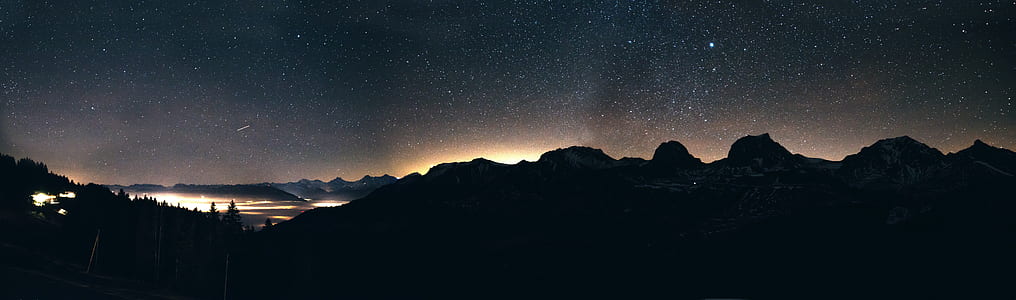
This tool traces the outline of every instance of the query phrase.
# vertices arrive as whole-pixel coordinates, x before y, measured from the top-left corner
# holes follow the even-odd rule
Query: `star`
[[[0,23],[0,47],[6,61],[0,79],[0,153],[44,161],[56,172],[75,175],[81,182],[136,184],[288,182],[293,180],[389,174],[400,176],[440,163],[484,157],[503,160],[536,159],[545,151],[576,145],[599,148],[613,157],[650,157],[658,144],[675,139],[706,162],[724,158],[733,139],[767,132],[795,154],[838,160],[881,138],[908,135],[946,152],[962,149],[975,139],[1016,149],[1016,92],[1011,63],[1012,27],[998,12],[1011,11],[1011,3],[946,1],[931,9],[900,3],[887,10],[881,5],[820,6],[763,1],[747,6],[593,0],[566,4],[537,1],[471,1],[450,5],[445,2],[364,0],[349,6],[321,0],[308,0],[233,7],[203,6],[194,2],[103,6],[101,16],[79,10],[17,9]],[[151,21],[155,16],[174,16],[172,21]]]

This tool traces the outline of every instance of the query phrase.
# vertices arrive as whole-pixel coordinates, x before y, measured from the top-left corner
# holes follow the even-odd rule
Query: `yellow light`
[[[249,210],[289,210],[298,208],[297,206],[291,205],[279,205],[257,206],[253,206],[237,205],[237,209],[242,211]]]
[[[273,222],[277,224],[279,222],[289,220],[293,218],[293,216],[285,216],[279,215],[275,215],[270,217],[271,218]]]
[[[323,201],[319,201],[311,203],[312,206],[317,207],[335,207],[344,205],[348,203],[350,201],[343,201],[337,200],[333,201],[329,200],[321,200]]]
[[[449,153],[444,153],[424,158],[405,167],[406,173],[415,172],[424,174],[431,168],[441,163],[452,162],[467,162],[477,158],[482,158],[499,163],[506,164],[516,164],[524,160],[529,161],[536,161],[542,153],[555,148],[541,149],[543,148],[524,149],[496,148],[489,151],[465,151]]]
[[[61,193],[58,195],[59,197],[68,198],[75,198],[76,196],[77,195],[73,192],[68,191],[68,192]]]
[[[35,194],[31,196],[33,200],[33,204],[36,206],[45,206],[46,204],[50,204],[51,201],[57,197],[43,193],[40,192]]]
[[[56,212],[62,215],[67,215],[68,211],[64,209],[61,208]]]

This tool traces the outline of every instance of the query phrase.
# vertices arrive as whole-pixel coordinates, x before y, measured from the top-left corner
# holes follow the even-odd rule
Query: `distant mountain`
[[[243,198],[253,200],[283,201],[330,200],[352,200],[365,196],[377,188],[398,181],[395,177],[387,175],[376,177],[366,176],[356,181],[346,181],[338,177],[330,181],[312,180],[303,179],[295,182],[283,183],[271,183],[224,185],[210,185],[178,184],[171,186],[166,186],[151,184],[136,184],[127,186],[119,185],[105,185],[112,190],[122,190],[134,194],[150,194],[167,193],[197,195],[220,198]]]
[[[267,183],[263,184],[289,193],[305,199],[322,200],[352,200],[365,196],[377,188],[398,181],[395,177],[386,174],[379,177],[365,176],[358,180],[354,181],[347,181],[339,177],[327,182],[319,180],[311,180],[303,179],[295,182],[281,183]]]
[[[258,236],[252,249],[271,249],[244,254],[267,268],[301,270],[299,275],[325,282],[344,282],[344,295],[392,297],[419,296],[416,292],[453,282],[468,295],[487,295],[508,285],[519,291],[552,290],[572,296],[613,286],[642,287],[625,291],[677,293],[681,295],[713,295],[708,291],[751,291],[785,291],[789,284],[802,289],[837,290],[857,286],[877,286],[906,295],[942,296],[927,288],[955,279],[982,282],[988,275],[965,260],[1016,268],[1010,252],[989,250],[1014,248],[1011,233],[1016,231],[1016,202],[1010,187],[1016,186],[1016,153],[977,142],[970,148],[948,155],[906,136],[878,141],[839,162],[807,157],[792,153],[765,134],[737,139],[726,158],[705,165],[678,142],[662,143],[650,161],[636,158],[615,159],[592,147],[570,147],[547,152],[537,161],[506,165],[484,159],[436,165],[424,175],[409,175],[343,207],[313,209]],[[289,283],[247,287],[255,295],[316,297],[337,292],[329,288],[308,288],[299,279]],[[991,286],[979,291],[1009,291],[1005,286]],[[404,290],[385,290],[391,285],[416,287]],[[257,282],[252,276],[239,282]]]

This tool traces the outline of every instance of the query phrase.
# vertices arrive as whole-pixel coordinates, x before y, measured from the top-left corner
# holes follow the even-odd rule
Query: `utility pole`
[[[159,281],[161,258],[161,246],[163,231],[163,207],[156,202],[156,207],[158,211],[157,224],[157,230],[155,230],[156,239],[155,260],[154,265],[155,267],[153,271],[154,272],[153,276],[155,281],[157,282]]]
[[[101,229],[98,229],[97,232],[96,238],[95,238],[89,261],[88,267],[87,268],[86,273],[90,273],[93,266],[93,263],[95,259],[97,250],[97,245],[98,247],[101,231]]]
[[[227,300],[228,282],[229,261],[229,253],[226,254],[225,265],[224,288],[223,291],[223,300]]]

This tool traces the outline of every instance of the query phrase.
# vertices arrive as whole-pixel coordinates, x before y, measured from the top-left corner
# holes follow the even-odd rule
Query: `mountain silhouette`
[[[650,162],[652,166],[662,169],[687,169],[696,168],[702,166],[703,162],[699,159],[691,155],[685,146],[676,141],[668,141],[657,147]]]
[[[993,147],[979,140],[975,140],[974,144],[970,147],[948,155],[952,160],[957,161],[971,162],[985,167],[1002,174],[1007,174],[1011,175],[1016,174],[1016,169],[1012,168],[1016,165],[1016,152],[1004,149]]]
[[[794,282],[794,291],[844,289],[846,281],[909,296],[941,296],[935,288],[968,281],[996,280],[961,260],[1015,268],[1011,255],[989,249],[1009,249],[1015,245],[1008,237],[1016,229],[1015,206],[1009,186],[1015,185],[1013,152],[979,143],[948,156],[907,136],[881,140],[838,162],[812,158],[790,152],[766,134],[737,139],[726,158],[705,165],[678,142],[663,143],[648,161],[635,158],[614,159],[597,148],[571,147],[545,152],[538,161],[507,165],[483,159],[435,166],[426,173],[407,176],[343,207],[313,209],[256,236],[250,249],[272,249],[245,253],[249,260],[268,261],[269,267],[296,270],[303,278],[346,283],[340,294],[354,296],[406,297],[447,293],[433,288],[454,283],[457,296],[505,296],[507,286],[521,294],[541,290],[571,296],[601,296],[620,290],[651,295],[711,295],[715,290],[749,294],[787,292],[785,282]],[[308,288],[295,278],[291,283],[248,287],[258,295],[318,297],[336,292],[327,288]],[[979,291],[991,293],[1005,290],[1001,284]],[[398,290],[384,289],[393,283],[407,288]],[[334,253],[350,259],[333,258]]]
[[[737,139],[724,159],[704,164],[676,140],[660,144],[651,160],[636,158],[615,159],[598,149],[577,146],[548,151],[536,161],[508,165],[484,159],[440,164],[420,175],[364,177],[352,183],[341,178],[240,186],[136,185],[136,189],[243,190],[284,194],[281,186],[326,194],[354,190],[370,193],[343,206],[314,209],[259,232],[237,231],[213,214],[177,208],[146,198],[130,198],[97,185],[81,186],[52,173],[41,163],[0,156],[4,202],[0,209],[0,250],[19,262],[0,262],[0,271],[25,267],[45,273],[64,263],[33,257],[33,250],[74,262],[86,261],[101,227],[100,265],[106,274],[191,289],[198,297],[219,296],[224,260],[229,259],[230,298],[382,298],[653,297],[702,298],[716,295],[801,296],[834,292],[840,297],[861,298],[877,290],[879,297],[925,298],[1011,295],[1016,244],[1016,207],[1011,186],[1016,186],[1016,153],[978,141],[968,148],[947,155],[907,136],[881,140],[837,162],[793,154],[766,134]],[[27,195],[42,190],[51,193],[76,192],[78,197],[35,206]],[[58,294],[90,290],[87,283],[78,288],[57,288]],[[81,266],[57,273],[62,278],[75,277]],[[28,278],[0,278],[21,286]],[[107,279],[86,277],[89,284]]]
[[[604,153],[602,150],[587,147],[577,146],[559,149],[543,153],[537,162],[548,165],[554,170],[561,168],[564,169],[601,169],[613,167],[617,165],[617,161]]]
[[[392,183],[398,179],[394,177],[386,174],[381,176],[375,177],[366,175],[360,179],[355,181],[346,181],[339,176],[327,182],[319,180],[314,180],[302,179],[298,181],[285,183],[264,183],[263,185],[278,189],[305,199],[322,200],[350,200],[362,197],[366,195],[378,187]]]
[[[930,147],[907,136],[881,140],[870,146],[862,148],[859,153],[846,156],[843,161],[843,166],[839,171],[843,177],[858,184],[880,183],[893,184],[912,184],[926,179],[945,167],[945,155],[938,150]]]
[[[762,170],[780,167],[789,168],[796,166],[799,162],[799,158],[791,153],[785,148],[771,139],[770,135],[768,133],[755,136],[749,136],[743,137],[734,142],[729,151],[728,156],[720,161],[724,165],[750,167],[757,170]]]

